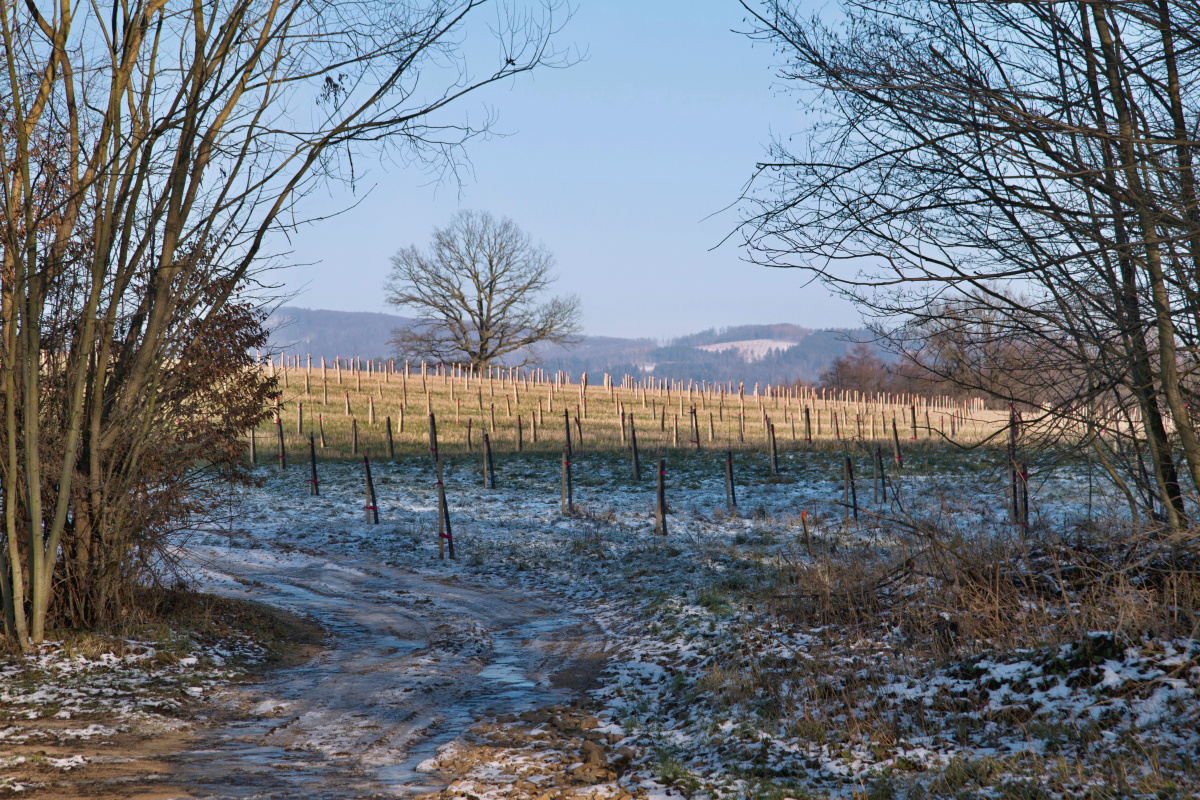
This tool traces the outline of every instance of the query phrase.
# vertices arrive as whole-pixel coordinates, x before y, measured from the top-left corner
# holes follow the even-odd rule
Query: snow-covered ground
[[[779,478],[767,476],[765,456],[738,455],[738,515],[726,512],[722,461],[714,454],[673,454],[667,465],[669,536],[654,534],[653,480],[632,483],[627,462],[617,454],[574,454],[575,515],[560,513],[559,462],[541,455],[506,455],[497,462],[498,489],[483,490],[475,457],[450,456],[446,480],[457,560],[439,560],[434,473],[425,459],[372,464],[382,524],[366,523],[362,465],[322,464],[320,497],[310,497],[307,468],[262,469],[263,487],[238,493],[230,525],[191,537],[193,577],[205,589],[266,599],[302,613],[313,610],[312,593],[358,615],[422,620],[422,597],[431,618],[444,622],[457,606],[462,622],[446,635],[458,664],[441,674],[485,693],[484,704],[444,694],[445,716],[457,720],[417,735],[393,736],[417,675],[377,667],[403,655],[376,653],[370,686],[397,706],[389,711],[373,700],[356,723],[351,708],[309,698],[264,697],[274,731],[289,730],[286,746],[360,761],[369,782],[396,793],[429,787],[413,773],[453,781],[442,796],[645,797],[671,793],[740,797],[987,795],[1033,797],[1190,794],[1195,788],[1200,644],[1130,628],[1117,634],[1083,631],[1072,641],[996,647],[954,639],[953,653],[930,652],[904,624],[811,625],[803,623],[783,578],[797,569],[821,569],[912,547],[899,528],[874,522],[901,509],[872,503],[872,484],[859,475],[860,523],[846,522],[837,453],[786,453]],[[905,513],[918,508],[953,519],[960,545],[986,547],[1010,533],[998,473],[986,454],[939,457],[913,455],[897,478]],[[536,654],[553,659],[554,639],[530,633],[539,618],[602,642],[605,670],[572,720]],[[1058,537],[1080,514],[1085,482],[1075,473],[1042,475],[1033,489],[1034,537]],[[493,602],[517,608],[507,637],[503,616],[479,613]],[[347,735],[357,723],[371,727],[371,741]],[[369,577],[368,586],[343,579],[355,570]],[[417,717],[430,719],[436,708],[416,703]],[[509,694],[497,690],[497,674],[513,682]],[[334,619],[333,640],[351,629]],[[808,520],[811,542],[804,541],[801,511]],[[562,668],[579,653],[557,657]],[[379,583],[401,587],[389,596]]]
[[[724,352],[728,350],[735,350],[742,359],[748,362],[762,360],[772,351],[786,351],[798,343],[788,340],[762,339],[754,339],[703,345],[699,345],[697,349],[712,352]]]
[[[786,452],[774,477],[763,454],[736,455],[737,513],[727,510],[722,453],[667,453],[668,536],[654,533],[654,453],[644,454],[640,484],[621,454],[581,452],[572,456],[575,512],[560,512],[560,460],[541,454],[498,454],[496,490],[483,489],[477,457],[449,454],[445,480],[457,559],[439,559],[435,476],[427,458],[372,463],[381,524],[367,524],[361,463],[320,464],[320,497],[310,497],[307,465],[259,469],[262,487],[236,491],[200,529],[178,542],[190,583],[209,592],[264,602],[313,619],[327,631],[323,652],[306,664],[274,671],[253,684],[231,683],[227,662],[259,659],[252,643],[175,647],[168,658],[148,642],[131,642],[120,656],[93,656],[56,645],[0,673],[0,701],[9,714],[0,743],[102,739],[121,726],[172,726],[171,704],[211,702],[238,709],[231,722],[210,726],[174,762],[174,778],[194,797],[361,797],[435,792],[439,797],[650,799],[669,795],[737,797],[1166,797],[1195,795],[1200,754],[1200,644],[1179,633],[1196,610],[1181,604],[1173,634],[1137,612],[1141,585],[1130,575],[1114,629],[1094,630],[1082,616],[1070,636],[1022,623],[1021,636],[994,636],[953,608],[925,604],[938,581],[919,556],[933,546],[926,523],[939,525],[952,554],[995,551],[1014,538],[997,454],[916,449],[892,475],[885,504],[859,459],[857,523],[843,506],[841,452]],[[1021,552],[1046,562],[1052,543],[1077,539],[1086,525],[1087,480],[1078,470],[1040,471],[1031,485],[1033,525]],[[1001,615],[1041,620],[1072,581],[1051,570],[1050,592],[1016,597]],[[840,595],[846,576],[897,564],[878,580],[879,597]],[[49,766],[63,773],[87,762],[64,750]],[[1091,497],[1094,516],[1117,513],[1098,489]],[[115,715],[109,728],[85,722],[97,710]]]
[[[242,675],[247,666],[261,663],[267,652],[246,634],[233,633],[207,642],[169,634],[152,641],[128,640],[98,644],[92,640],[49,641],[32,654],[0,664],[0,797],[62,783],[65,774],[90,765],[134,761],[133,757],[114,754],[113,742],[122,739],[157,738],[194,729],[196,719],[204,720],[203,707]]]

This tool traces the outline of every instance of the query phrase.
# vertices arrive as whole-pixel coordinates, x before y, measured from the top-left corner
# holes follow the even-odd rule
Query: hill
[[[619,377],[625,374],[677,379],[700,378],[719,381],[772,382],[816,379],[822,369],[848,350],[855,338],[866,334],[861,330],[815,330],[784,323],[709,329],[661,343],[649,338],[590,336],[574,348],[546,347],[536,349],[536,364],[551,371],[564,370],[576,376],[585,371],[596,378],[605,372]],[[268,318],[273,350],[327,357],[387,358],[392,355],[388,343],[394,329],[414,324],[414,320],[403,316],[369,312],[346,312],[283,306]]]
[[[414,319],[391,314],[367,312],[349,312],[281,306],[267,319],[266,324],[271,333],[270,346],[273,351],[321,356],[331,359],[335,356],[371,358],[383,358],[389,356],[391,348],[387,345],[394,329],[413,325]]]

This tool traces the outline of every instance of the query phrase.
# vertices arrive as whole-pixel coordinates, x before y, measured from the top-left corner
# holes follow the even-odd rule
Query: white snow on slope
[[[744,361],[751,362],[761,360],[767,356],[771,350],[784,351],[795,346],[796,342],[786,340],[768,339],[753,339],[697,346],[698,349],[708,352],[725,352],[729,350],[736,350],[738,354]]]

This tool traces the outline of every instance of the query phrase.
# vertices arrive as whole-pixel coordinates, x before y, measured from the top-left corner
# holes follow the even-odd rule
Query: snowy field
[[[919,537],[888,520],[948,519],[957,547],[986,549],[1014,536],[994,454],[948,456],[933,450],[913,454],[896,474],[901,504],[874,502],[869,472],[858,477],[859,523],[845,518],[840,460],[836,452],[784,454],[778,478],[767,475],[765,456],[738,454],[738,514],[727,513],[721,459],[714,453],[671,454],[667,469],[669,536],[654,534],[653,480],[632,483],[627,462],[617,455],[582,453],[573,458],[576,514],[560,513],[558,460],[507,454],[496,466],[498,489],[483,489],[476,459],[449,458],[446,479],[457,561],[438,559],[435,479],[427,459],[373,464],[381,525],[366,524],[361,464],[321,464],[321,497],[310,498],[307,467],[261,470],[264,488],[238,493],[228,529],[195,537],[189,546],[212,549],[232,562],[262,550],[293,549],[327,558],[367,559],[424,575],[451,577],[477,587],[516,589],[601,628],[607,665],[588,706],[601,726],[590,756],[566,753],[554,782],[537,770],[522,772],[530,744],[551,728],[514,715],[484,721],[525,745],[487,750],[490,758],[466,758],[463,741],[445,743],[421,768],[455,780],[443,796],[554,796],[577,784],[593,796],[960,796],[1036,797],[1187,796],[1195,792],[1200,644],[1186,637],[1130,627],[1017,642],[974,636],[947,612],[930,607],[931,623],[884,613],[849,624],[814,624],[788,586],[797,576],[874,563],[920,549]],[[1079,472],[1043,473],[1031,488],[1034,519],[1025,549],[1077,535],[1088,484]],[[591,763],[595,768],[587,781],[562,777]],[[1104,496],[1093,491],[1093,514],[1105,513]],[[217,571],[211,572],[205,588],[220,588]],[[809,519],[809,540],[804,538],[801,511]],[[554,746],[540,741],[541,759]]]
[[[324,655],[251,686],[230,684],[225,651],[196,649],[154,671],[154,650],[136,642],[121,659],[87,659],[51,647],[35,664],[6,674],[3,699],[15,713],[60,717],[56,736],[89,735],[71,715],[110,705],[132,724],[172,724],[153,705],[210,699],[246,710],[242,723],[212,732],[179,773],[194,797],[325,797],[431,794],[444,798],[870,797],[1188,797],[1197,793],[1200,755],[1200,644],[1193,640],[1194,606],[1179,602],[1173,624],[1147,612],[1136,576],[1112,592],[1090,595],[1056,558],[1119,508],[1078,469],[1039,470],[1031,484],[1032,526],[1022,539],[1009,524],[1003,465],[995,453],[956,454],[917,448],[893,474],[886,503],[873,488],[869,466],[857,465],[858,521],[844,507],[840,452],[781,453],[779,476],[770,476],[764,454],[736,454],[737,513],[727,510],[722,453],[667,452],[668,536],[654,533],[653,453],[645,454],[640,484],[619,453],[576,453],[573,460],[575,513],[560,513],[560,460],[541,453],[497,457],[497,489],[483,489],[478,458],[450,455],[445,480],[457,559],[438,558],[435,476],[428,458],[372,464],[381,524],[367,524],[362,463],[320,463],[320,497],[309,496],[308,464],[259,469],[262,487],[232,492],[200,529],[179,542],[190,584],[206,591],[265,602],[311,618],[327,630]],[[1045,567],[1030,592],[1009,591],[986,569],[1008,562]],[[76,680],[48,690],[60,671],[86,671],[85,691]],[[31,734],[0,725],[0,739]]]

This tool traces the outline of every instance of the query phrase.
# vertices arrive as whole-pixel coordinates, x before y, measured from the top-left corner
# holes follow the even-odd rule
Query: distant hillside
[[[389,340],[394,329],[411,325],[415,320],[403,316],[369,312],[347,312],[283,306],[269,317],[266,324],[271,333],[270,346],[276,352],[309,354],[331,358],[337,356],[371,358],[384,358],[390,356]]]
[[[552,370],[564,370],[574,374],[586,371],[593,375],[607,373],[619,377],[625,374],[677,379],[702,378],[707,380],[770,383],[795,380],[815,381],[823,369],[851,348],[856,337],[865,337],[865,330],[809,330],[791,324],[734,327],[720,332],[710,331],[684,336],[661,345],[645,340],[607,339],[608,347],[593,349],[580,347],[570,351],[556,348],[543,354],[543,366]]]
[[[715,329],[710,329],[675,339],[672,344],[684,346],[708,346],[724,343],[752,340],[777,340],[799,342],[813,331],[796,325],[783,323],[770,325],[746,325]]]
[[[866,335],[862,330],[813,330],[790,324],[738,326],[697,332],[661,344],[652,339],[591,336],[570,350],[559,347],[538,348],[538,364],[550,371],[564,370],[575,376],[585,371],[597,380],[604,372],[619,377],[625,374],[662,378],[773,383],[798,379],[813,381],[828,364],[849,350],[855,337]],[[391,358],[388,342],[394,329],[414,324],[411,318],[381,313],[329,311],[286,306],[278,309],[268,320],[272,349],[293,354],[333,357]]]

